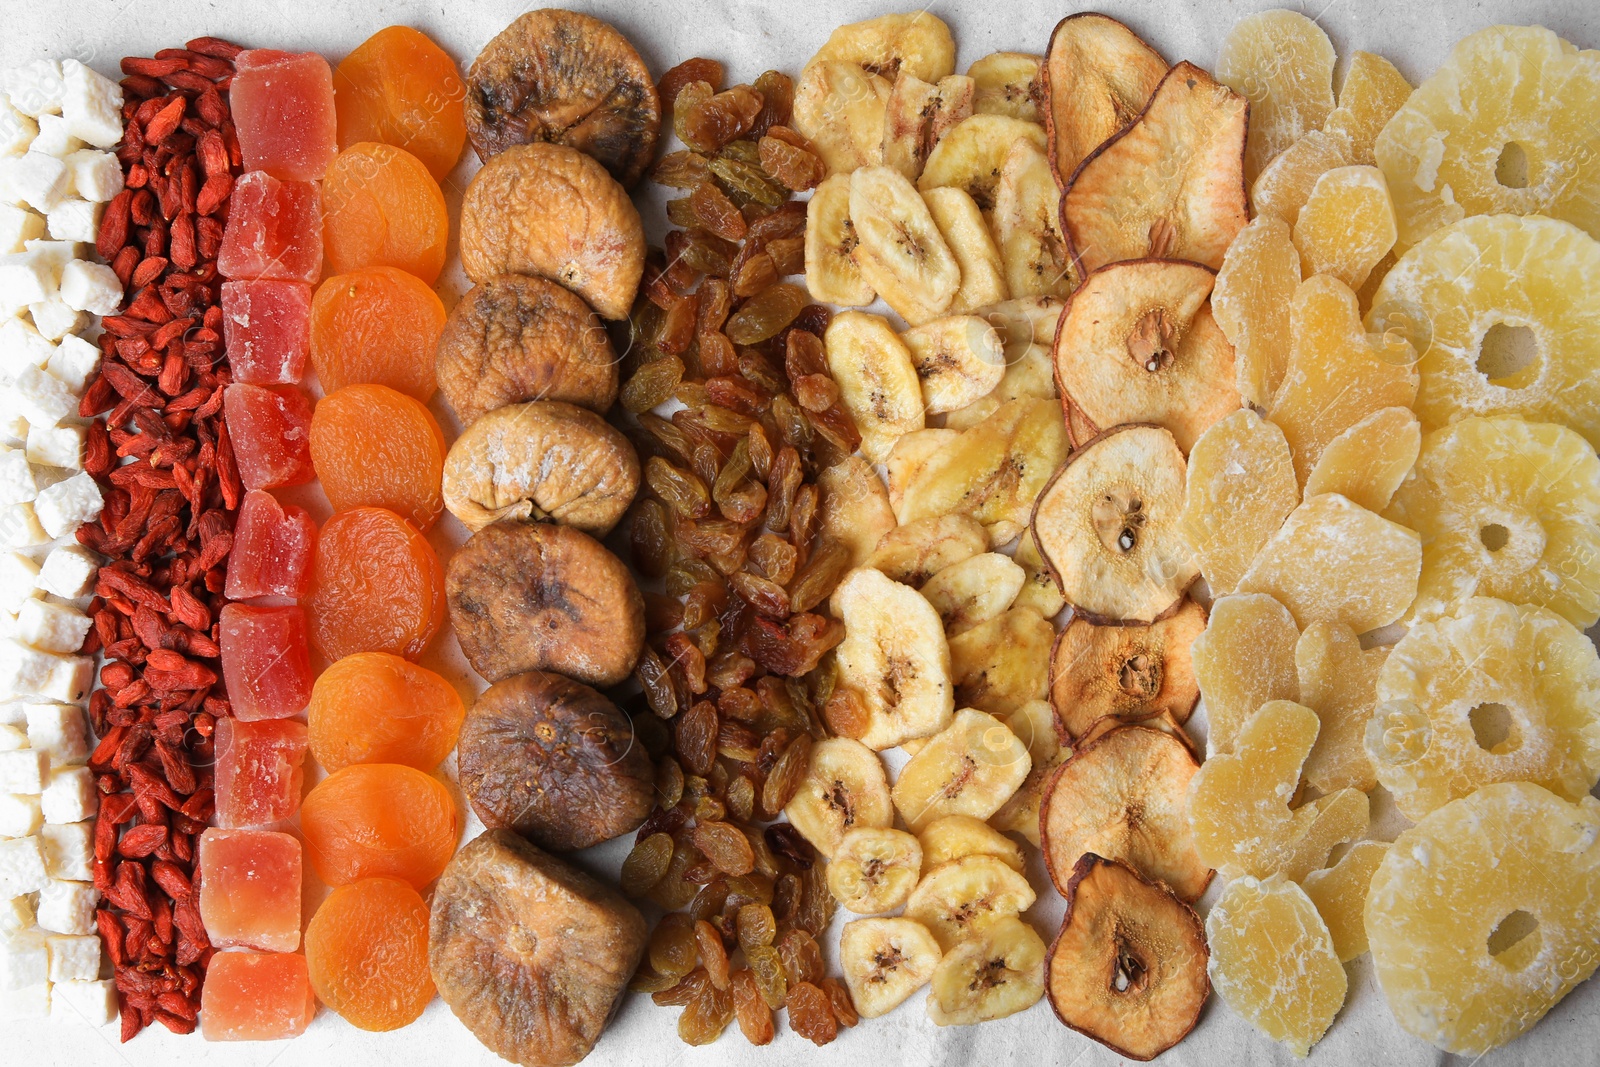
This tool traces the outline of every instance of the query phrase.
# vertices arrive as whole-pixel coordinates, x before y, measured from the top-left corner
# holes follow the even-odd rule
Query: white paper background
[[[491,0],[5,0],[0,62],[9,65],[42,55],[76,57],[115,78],[121,56],[146,55],[207,33],[252,46],[319,51],[335,62],[374,31],[399,22],[425,30],[465,68],[486,42],[529,5]],[[733,1026],[714,1046],[687,1049],[675,1036],[677,1009],[657,1009],[645,996],[630,996],[586,1063],[611,1067],[847,1063],[981,1065],[1021,1062],[1046,1067],[1124,1063],[1113,1052],[1059,1025],[1045,1002],[1013,1018],[975,1027],[940,1029],[925,1019],[920,993],[886,1018],[867,1020],[822,1051],[780,1026],[774,1044],[751,1048]],[[364,1034],[324,1009],[306,1034],[289,1042],[215,1045],[152,1027],[128,1045],[118,1045],[116,1025],[99,1030],[56,1022],[19,1024],[0,1033],[0,1063],[33,1066],[129,1063],[135,1067],[187,1067],[194,1064],[371,1067],[381,1064],[502,1062],[482,1047],[436,998],[416,1024],[390,1034]],[[762,4],[753,0],[669,0],[650,5],[607,0],[572,5],[611,21],[632,40],[655,75],[691,56],[706,55],[725,63],[730,85],[773,67],[794,75],[834,26],[896,9],[884,0],[819,0]],[[1384,3],[1380,0],[1332,0],[1303,7],[1329,34],[1341,56],[1358,48],[1385,54],[1416,84],[1432,70],[1461,36],[1497,22],[1541,23],[1582,47],[1600,47],[1600,2],[1577,0]],[[1344,1010],[1308,1062],[1332,1065],[1456,1065],[1470,1060],[1441,1053],[1401,1030],[1391,1018],[1365,956],[1349,965],[1350,993]],[[1168,58],[1212,68],[1220,41],[1235,18],[1268,5],[1260,0],[1113,0],[1096,8],[1124,20]],[[930,5],[955,30],[959,69],[996,50],[1042,52],[1055,22],[1076,8],[1008,0]],[[1477,1061],[1487,1065],[1583,1065],[1600,1063],[1600,982],[1581,986],[1522,1039]],[[1297,1062],[1286,1049],[1268,1040],[1214,997],[1192,1035],[1158,1061],[1164,1064],[1240,1067]],[[1042,898],[1028,916],[1048,942],[1063,909],[1034,853],[1032,879]],[[450,676],[469,694],[480,686],[464,667],[453,638],[438,641],[425,662]],[[632,836],[580,855],[579,864],[612,878]],[[475,161],[470,149],[445,189],[453,220]],[[451,262],[438,289],[449,307],[464,289],[452,233]],[[429,537],[444,554],[465,532],[448,515]],[[657,239],[663,224],[659,194],[641,208]],[[458,428],[441,399],[432,405],[452,439]],[[312,490],[302,501],[325,519],[327,503]],[[832,966],[841,916],[824,950]],[[308,887],[307,917],[322,892]]]

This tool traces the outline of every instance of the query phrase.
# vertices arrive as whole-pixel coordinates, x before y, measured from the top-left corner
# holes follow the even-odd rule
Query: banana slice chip
[[[939,613],[948,635],[957,635],[998,616],[1009,608],[1024,584],[1026,576],[1021,566],[1004,554],[985,552],[940,571],[919,589]]]
[[[860,307],[872,304],[877,295],[863,279],[853,254],[858,241],[849,213],[849,192],[851,179],[849,174],[836,174],[821,183],[814,192],[807,206],[804,250],[806,285],[813,300],[849,307]]]
[[[845,925],[840,936],[839,958],[846,984],[857,1012],[862,1018],[874,1018],[887,1014],[929,981],[942,958],[942,952],[932,934],[920,923],[907,917],[857,919]]]
[[[947,815],[929,823],[917,834],[922,847],[924,865],[930,870],[970,855],[994,856],[1019,873],[1024,873],[1024,859],[1019,846],[986,822],[968,815]]]
[[[928,413],[939,414],[961,408],[990,393],[1000,382],[1006,370],[1003,350],[998,331],[981,317],[970,315],[943,317],[909,329],[901,335],[920,380],[925,408]]]
[[[832,857],[847,831],[859,827],[888,828],[893,821],[893,809],[885,769],[877,754],[859,742],[848,738],[833,738],[816,742],[812,747],[807,775],[795,795],[784,809],[785,818],[825,857]]]
[[[859,312],[845,312],[834,317],[823,337],[829,369],[839,389],[841,400],[862,435],[861,452],[872,462],[883,462],[898,436],[924,427],[924,407],[921,385],[909,351],[888,321],[880,316]]]
[[[982,526],[967,516],[949,513],[896,527],[882,538],[866,565],[878,569],[895,581],[919,588],[940,571],[987,550],[987,537]]]
[[[1006,714],[1028,701],[1047,697],[1051,645],[1056,638],[1052,625],[1031,608],[1014,608],[949,639],[953,679],[959,703],[999,714]]]
[[[906,904],[904,915],[925,924],[946,953],[996,918],[1017,915],[1031,907],[1037,897],[1026,877],[995,856],[983,854],[973,854],[951,861],[929,871],[916,886]]]
[[[1002,167],[995,191],[992,222],[1010,293],[1013,297],[1066,296],[1076,285],[1072,260],[1061,230],[1059,193],[1044,150],[1028,140],[1019,139],[1012,145]]]
[[[1005,301],[1009,295],[1000,254],[981,211],[966,191],[953,187],[941,187],[922,191],[923,198],[940,232],[956,257],[962,281],[948,309],[951,314],[969,314],[994,303]]]
[[[951,75],[931,84],[903,71],[896,80],[887,101],[884,131],[883,162],[914,182],[919,177],[930,153],[946,132],[973,113],[974,83],[970,77]]]
[[[919,879],[923,862],[922,847],[917,838],[903,831],[890,828],[857,827],[845,833],[827,866],[826,879],[830,891],[839,903],[854,913],[868,915],[890,912],[904,904]]]
[[[928,156],[917,186],[924,191],[939,187],[957,187],[967,192],[986,214],[994,208],[996,191],[1005,162],[1014,144],[1024,139],[1042,151],[1047,147],[1044,129],[1037,124],[1001,115],[981,114],[971,116],[950,129]]]
[[[1013,915],[993,920],[949,952],[941,960],[932,977],[927,1006],[928,1015],[937,1025],[966,1025],[1002,1018],[1027,1009],[1043,997],[1046,947],[1036,931]]]
[[[887,102],[892,86],[891,80],[867,71],[853,62],[815,61],[805,69],[795,89],[791,120],[795,129],[809,140],[826,165],[830,175],[847,174],[860,167],[882,164]]]
[[[1003,115],[1040,124],[1044,122],[1043,113],[1044,89],[1041,56],[1017,52],[996,52],[977,60],[969,67],[967,75],[974,82],[976,91],[973,108],[976,113]]]
[[[936,81],[953,72],[956,52],[953,37],[947,24],[927,11],[889,14],[837,27],[806,67],[825,61],[842,61],[855,64],[892,80],[904,71],[925,81]]]
[[[890,795],[901,816],[914,832],[947,815],[964,814],[986,820],[1011,797],[1031,769],[1031,758],[1022,742],[994,716],[971,709],[963,709],[903,767]]]
[[[850,456],[819,473],[816,482],[819,493],[819,535],[845,546],[850,554],[851,566],[862,566],[876,548],[882,537],[897,525],[884,483],[872,466],[859,456]]]
[[[960,267],[916,187],[898,171],[885,166],[870,166],[853,173],[850,191],[850,217],[859,241],[853,253],[863,278],[894,311],[912,325],[918,325],[946,312],[961,284]]]
[[[908,739],[933,735],[948,726],[954,707],[949,651],[938,614],[920,593],[869,566],[850,571],[835,590],[829,603],[834,615],[845,623],[846,635],[836,651],[838,683],[859,693],[867,708],[868,724],[860,739],[868,748],[882,750]]]
[[[898,508],[908,484],[925,461],[944,447],[960,437],[958,430],[950,428],[926,428],[908,433],[897,439],[884,462],[890,503],[892,508]]]

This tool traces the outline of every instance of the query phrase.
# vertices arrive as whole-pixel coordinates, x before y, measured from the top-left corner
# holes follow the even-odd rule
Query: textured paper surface
[[[482,47],[528,5],[502,0],[5,0],[0,62],[9,65],[39,56],[76,57],[114,78],[123,55],[146,55],[203,34],[216,34],[250,46],[319,51],[335,62],[372,33],[399,22],[427,31],[465,68]],[[606,1066],[884,1064],[1064,1067],[1124,1063],[1116,1054],[1060,1025],[1043,1001],[1019,1016],[975,1027],[940,1029],[927,1020],[920,993],[887,1017],[864,1022],[821,1051],[782,1026],[773,1045],[755,1050],[732,1028],[713,1046],[688,1049],[676,1037],[677,1009],[657,1009],[645,996],[630,996],[586,1063]],[[136,1067],[308,1065],[489,1064],[498,1063],[435,998],[419,1021],[399,1032],[368,1035],[323,1009],[306,1034],[290,1042],[214,1045],[153,1026],[125,1047],[118,1044],[116,1024],[98,1030],[58,1021],[8,1024],[2,1062],[21,1066],[126,1064]],[[572,5],[609,20],[632,40],[655,75],[690,56],[705,55],[725,63],[730,85],[773,67],[794,75],[835,26],[898,8],[884,0],[669,0],[647,4],[609,0]],[[1416,84],[1436,67],[1456,39],[1496,22],[1541,23],[1583,48],[1600,47],[1600,5],[1592,1],[1319,0],[1301,9],[1327,30],[1342,58],[1356,48],[1385,54]],[[1467,1064],[1408,1035],[1394,1023],[1365,956],[1349,965],[1350,994],[1342,1013],[1307,1062],[1352,1067]],[[1189,59],[1210,70],[1223,36],[1236,18],[1268,5],[1252,0],[1111,0],[1095,8],[1125,20],[1169,60]],[[930,5],[955,31],[959,70],[993,50],[1043,52],[1054,24],[1076,7],[1009,0],[947,2]],[[1600,981],[1575,990],[1526,1037],[1476,1062],[1488,1065],[1583,1065],[1600,1059]],[[1186,1067],[1252,1067],[1299,1062],[1213,997],[1193,1034],[1157,1062]],[[1048,942],[1058,925],[1063,906],[1030,848],[1039,902],[1027,915]],[[425,661],[471,691],[479,688],[451,639],[437,642]],[[630,838],[579,855],[580,865],[613,879]],[[477,165],[470,149],[445,188],[454,221],[464,183]],[[465,288],[451,236],[451,261],[438,288],[448,307]],[[444,554],[465,534],[448,514],[429,537]],[[640,201],[648,230],[658,238],[664,224],[659,190]],[[321,494],[311,489],[302,501],[322,520],[329,511]],[[438,397],[431,405],[452,439],[459,429]],[[839,915],[824,950],[834,972]],[[307,916],[323,893],[307,891]],[[1215,885],[1201,903],[1202,914],[1219,893]],[[471,819],[467,838],[481,830]]]

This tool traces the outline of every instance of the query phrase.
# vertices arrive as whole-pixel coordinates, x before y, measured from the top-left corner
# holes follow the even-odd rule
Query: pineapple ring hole
[[[1539,353],[1537,340],[1532,330],[1525,326],[1515,326],[1497,322],[1489,327],[1482,338],[1475,367],[1490,383],[1499,383],[1518,374],[1533,364]]]
[[[1495,164],[1495,179],[1502,187],[1510,189],[1525,189],[1530,185],[1529,174],[1529,161],[1526,149],[1519,142],[1509,141],[1502,148]]]
[[[1498,552],[1506,546],[1510,538],[1510,530],[1505,526],[1498,523],[1490,523],[1481,527],[1479,531],[1479,538],[1484,547],[1491,552]]]
[[[1475,706],[1469,713],[1468,718],[1477,744],[1484,750],[1494,755],[1514,750],[1521,743],[1515,736],[1515,721],[1510,710],[1506,705],[1496,702],[1488,702]]]
[[[1528,912],[1518,908],[1506,915],[1495,927],[1486,940],[1486,947],[1490,955],[1508,969],[1520,970],[1527,966],[1538,953],[1542,939],[1539,933],[1539,919]]]

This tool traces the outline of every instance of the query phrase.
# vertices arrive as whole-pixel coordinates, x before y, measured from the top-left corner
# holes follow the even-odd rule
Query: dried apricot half
[[[393,266],[413,274],[430,285],[436,281],[444,263],[449,226],[448,212],[440,186],[420,159],[403,149],[376,142],[361,142],[341,151],[328,167],[322,186],[324,251],[329,269],[339,274],[369,266]]]
[[[429,907],[412,886],[396,878],[374,877],[335,887],[310,920],[305,936],[305,949],[311,984],[319,1000],[357,1028],[369,1031],[393,1031],[418,1019],[436,991],[428,967]]]
[[[378,266],[329,277],[318,288],[312,301],[310,320],[310,359],[325,393],[356,384],[384,385],[426,403],[436,390],[435,355],[446,320],[444,306],[435,292],[416,276],[394,267]]]
[[[357,764],[336,771],[308,793],[301,807],[301,827],[308,857],[321,880],[335,887],[373,876],[399,878],[420,889],[438,877],[454,852],[460,829],[460,817],[452,794],[439,780],[415,768],[397,764]]]
[[[422,654],[445,616],[444,575],[437,554],[420,532],[402,517],[383,508],[363,507],[337,513],[321,529],[312,578],[312,590],[306,602],[312,644],[330,661],[361,651],[387,651],[413,660]]]
[[[443,181],[459,160],[467,136],[463,104],[465,87],[454,61],[436,43],[415,28],[397,25],[381,29],[341,60],[333,74],[338,143],[341,149],[360,142],[380,142],[402,148],[418,158],[437,181]]]
[[[387,652],[359,652],[339,660],[317,677],[308,711],[309,741],[313,757],[330,773],[357,763],[400,763],[431,772],[454,748],[466,712],[460,695],[448,681],[436,673]]]
[[[384,507],[401,515],[422,531],[430,528],[444,507],[441,482],[446,446],[441,428],[426,407],[415,399],[382,385],[351,385],[328,394],[318,401],[311,422],[310,445],[314,467],[329,501],[337,511],[366,506]]]

